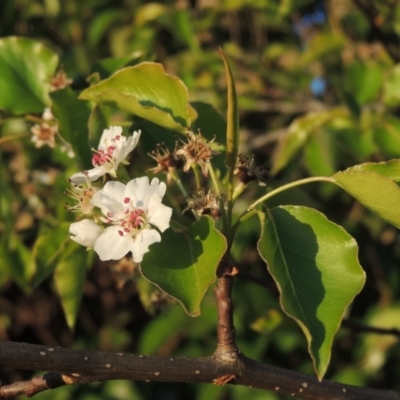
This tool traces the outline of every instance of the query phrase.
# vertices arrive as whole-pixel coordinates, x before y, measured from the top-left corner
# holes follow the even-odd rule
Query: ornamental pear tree
[[[106,77],[90,76],[83,88],[71,87],[72,81],[59,68],[57,54],[41,42],[21,37],[0,38],[0,75],[2,122],[18,118],[30,123],[32,138],[12,134],[1,139],[3,144],[18,141],[32,151],[51,150],[62,167],[52,189],[54,198],[49,198],[55,214],[44,217],[29,252],[24,244],[3,238],[3,258],[13,248],[21,267],[3,272],[27,293],[36,290],[51,276],[54,281],[53,288],[59,296],[67,324],[72,331],[78,324],[87,273],[99,259],[103,268],[115,264],[145,289],[139,289],[142,301],[156,290],[167,304],[177,304],[184,313],[180,318],[201,317],[204,307],[214,309],[213,354],[141,354],[97,351],[95,344],[60,348],[48,343],[22,343],[4,340],[0,342],[0,366],[9,368],[48,372],[28,380],[2,383],[0,397],[5,399],[21,394],[29,396],[66,385],[121,379],[138,381],[199,382],[222,386],[233,384],[306,399],[400,399],[397,391],[364,388],[324,379],[333,358],[332,349],[342,323],[365,284],[366,274],[359,259],[359,245],[345,227],[335,222],[323,210],[282,199],[304,186],[323,187],[326,192],[354,198],[364,208],[396,228],[400,228],[400,159],[361,163],[329,173],[281,181],[278,174],[294,159],[312,131],[333,121],[346,124],[349,117],[343,109],[332,109],[296,119],[275,151],[273,159],[261,161],[241,150],[240,110],[232,66],[234,62],[219,49],[226,85],[226,118],[215,121],[215,130],[202,125],[206,108],[190,102],[189,90],[181,79],[167,72],[160,63],[142,60],[114,70]],[[235,305],[246,300],[235,296],[232,285],[239,287],[246,278],[254,280],[268,292],[263,276],[272,278],[269,282],[281,315],[292,329],[301,331],[310,362],[308,371],[294,371],[248,357],[245,351],[252,345],[235,337],[235,326],[243,323],[234,316]],[[248,275],[244,267],[246,252],[242,240],[264,264],[264,276]],[[261,310],[259,314],[275,312],[275,306]],[[258,227],[245,236],[250,223]],[[249,308],[262,307],[257,302]]]

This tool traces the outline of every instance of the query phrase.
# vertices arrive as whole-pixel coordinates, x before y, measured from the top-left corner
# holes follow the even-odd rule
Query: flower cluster
[[[106,174],[116,177],[116,172],[120,163],[125,164],[129,164],[126,160],[127,155],[135,148],[139,140],[141,132],[136,130],[128,139],[122,135],[122,127],[118,126],[112,126],[108,129],[104,130],[98,148],[92,158],[93,169],[73,174],[70,179],[72,183],[77,184],[83,183],[88,179],[91,181],[95,181]]]
[[[95,188],[91,183],[107,173],[115,178],[119,164],[127,164],[126,157],[136,146],[140,136],[140,132],[135,132],[128,138],[122,135],[122,127],[113,126],[104,131],[98,148],[93,155],[92,161],[94,168],[88,171],[84,171],[73,175],[70,180],[73,185],[68,194],[76,201],[75,205],[67,208],[71,211],[78,211],[87,218],[71,224],[70,229],[71,239],[88,248],[93,248],[102,260],[119,260],[131,251],[134,262],[141,262],[145,253],[149,251],[149,245],[162,240],[159,231],[163,232],[168,228],[173,209],[161,203],[166,190],[166,185],[155,177],[150,181],[147,176],[133,179],[126,184],[116,181],[109,181],[100,189]]]

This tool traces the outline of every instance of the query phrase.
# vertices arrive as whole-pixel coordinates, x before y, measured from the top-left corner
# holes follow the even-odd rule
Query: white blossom
[[[119,260],[131,251],[134,262],[141,262],[145,253],[149,251],[149,246],[153,243],[161,241],[161,235],[153,226],[158,228],[162,232],[168,228],[173,209],[162,204],[162,199],[166,190],[166,185],[154,177],[150,183],[149,178],[145,176],[131,180],[127,185],[114,181],[107,182],[103,188],[95,193],[91,201],[94,206],[100,208],[104,216],[101,219],[107,226],[95,240],[93,248],[102,260]]]
[[[70,234],[71,234],[70,238],[76,242],[88,248],[93,248],[94,244],[96,240],[102,232],[102,228],[90,219],[84,219],[84,220],[77,222],[71,224],[69,230]]]
[[[86,173],[90,181],[95,181],[102,176],[106,174],[116,177],[116,172],[120,163],[127,164],[126,157],[136,146],[140,137],[141,131],[134,131],[131,137],[122,136],[122,127],[118,126],[112,126],[108,129],[104,130],[98,148],[92,158],[93,169],[73,174],[70,179],[72,183],[77,184],[85,182],[85,175]]]
[[[42,115],[42,123],[33,125],[31,128],[32,135],[31,140],[35,145],[36,148],[40,148],[45,145],[49,146],[51,148],[55,148],[56,144],[55,141],[55,137],[58,131],[58,124],[51,111],[50,108],[46,108]]]

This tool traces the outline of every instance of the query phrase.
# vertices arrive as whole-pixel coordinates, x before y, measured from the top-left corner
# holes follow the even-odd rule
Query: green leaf
[[[371,170],[360,170],[358,166],[337,173],[332,176],[333,180],[341,187],[366,207],[375,212],[383,219],[400,229],[400,189],[394,181]],[[389,167],[386,168],[389,172]]]
[[[313,176],[327,176],[331,175],[337,170],[336,165],[336,158],[335,137],[331,131],[321,129],[313,135],[310,138],[305,148],[305,152],[304,154],[307,167]]]
[[[115,107],[132,114],[151,121],[168,129],[184,132],[190,125],[192,120],[196,118],[196,113],[188,102],[188,92],[186,86],[177,77],[166,74],[161,64],[149,62],[144,62],[136,66],[124,68],[110,77],[83,91],[80,95],[80,99],[89,100]]]
[[[92,168],[91,161],[92,154],[89,146],[88,135],[88,123],[91,113],[90,104],[78,99],[74,91],[69,87],[64,89],[52,92],[51,97],[53,102],[52,107],[53,114],[58,121],[59,132],[63,139],[69,143],[85,168]]]
[[[235,168],[239,144],[239,128],[238,109],[235,85],[232,73],[228,61],[221,49],[220,53],[224,63],[227,86],[227,119],[226,142],[226,157],[225,162],[230,171],[230,182],[232,181],[233,173],[234,168]],[[229,199],[232,197],[233,189],[233,185],[230,189]]]
[[[400,159],[394,159],[387,162],[378,162],[380,163],[369,162],[361,164],[356,165],[350,168],[350,170],[355,171],[372,171],[384,176],[396,182],[400,182]]]
[[[104,130],[110,127],[111,108],[103,105],[97,104],[91,112],[88,123],[89,137],[90,148],[97,148]]]
[[[0,283],[5,282],[10,276],[25,293],[29,293],[31,289],[30,285],[30,281],[34,272],[34,264],[32,259],[32,255],[28,248],[25,246],[17,235],[12,234],[10,235],[3,235],[2,239],[0,242],[0,257],[1,261],[0,274]]]
[[[64,250],[62,257],[57,264],[54,276],[54,279],[57,291],[60,297],[62,306],[69,328],[73,330],[79,310],[87,271],[87,253],[85,248],[72,241],[69,241]]]
[[[258,245],[258,249],[279,289],[282,309],[299,324],[307,339],[308,347],[318,378],[322,379],[327,369],[330,358],[333,338],[339,327],[346,309],[363,287],[365,280],[365,274],[360,265],[357,257],[358,249],[356,241],[341,227],[327,220],[325,216],[316,210],[300,206],[282,206],[268,210],[265,214],[259,213],[262,225],[262,233]]]
[[[288,133],[285,137],[279,144],[274,154],[272,173],[275,174],[287,165],[296,154],[305,144],[309,137],[324,125],[333,120],[347,117],[349,111],[340,108],[339,108],[318,112],[313,112],[294,120],[288,128]]]
[[[380,89],[383,82],[383,72],[380,66],[375,63],[370,63],[366,64],[356,61],[347,68],[345,76],[345,81],[347,92],[353,96],[359,104],[365,104],[375,99]]]
[[[169,229],[162,236],[162,242],[151,245],[150,252],[145,255],[141,267],[141,271],[146,278],[155,284],[162,290],[179,301],[190,316],[198,316],[200,312],[200,303],[208,287],[216,279],[216,270],[226,250],[226,239],[215,229],[214,222],[210,217],[203,217],[192,225],[187,234],[177,233]]]
[[[50,81],[55,72],[58,62],[58,57],[55,52],[49,49],[39,42],[26,38],[9,37],[0,39],[0,108],[15,114],[38,113],[42,112],[46,106],[50,105],[50,99],[48,95],[50,88]]]
[[[54,271],[60,258],[63,253],[66,244],[70,241],[68,232],[69,230],[70,223],[65,222],[55,229],[50,230],[39,236],[36,241],[33,248],[33,255],[36,268],[36,272],[33,278],[33,287],[35,288]]]

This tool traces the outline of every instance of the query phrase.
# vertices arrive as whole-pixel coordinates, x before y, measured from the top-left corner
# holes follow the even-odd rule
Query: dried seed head
[[[257,181],[260,186],[265,186],[265,181],[268,179],[270,168],[268,165],[256,165],[254,159],[254,155],[250,161],[249,157],[239,153],[235,167],[234,174],[238,176],[239,181],[246,184],[252,181]]]
[[[210,145],[215,139],[215,137],[210,141],[206,140],[200,133],[196,134],[190,131],[187,135],[188,140],[187,144],[182,141],[183,145],[180,149],[176,151],[176,154],[184,157],[186,161],[184,168],[183,168],[186,173],[189,170],[192,164],[198,164],[202,171],[204,176],[208,176],[208,165],[213,155],[218,154],[217,152],[213,151]]]
[[[182,211],[184,212],[188,210],[194,210],[198,216],[205,215],[210,215],[214,218],[221,216],[220,207],[217,200],[217,197],[210,189],[206,195],[204,189],[199,189],[197,197],[194,194],[191,198],[187,198],[188,206]]]
[[[167,178],[168,184],[171,180],[173,175],[174,170],[178,169],[183,167],[183,159],[176,155],[176,147],[173,153],[171,153],[164,143],[157,143],[157,149],[147,154],[157,162],[157,166],[148,170],[156,174],[163,172],[167,173]]]

